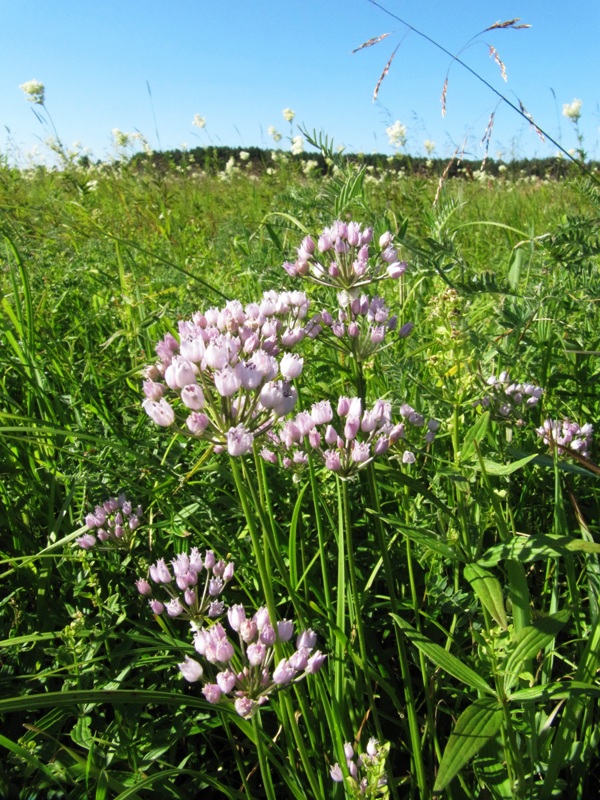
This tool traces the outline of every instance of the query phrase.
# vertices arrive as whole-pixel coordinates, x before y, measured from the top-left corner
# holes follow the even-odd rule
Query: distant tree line
[[[475,178],[483,171],[486,175],[511,179],[522,177],[550,178],[558,180],[573,176],[577,171],[577,164],[565,158],[556,157],[502,161],[491,159],[479,160],[431,158],[398,153],[392,157],[381,154],[348,154],[341,156],[350,162],[374,168],[379,174],[392,171],[420,177],[439,176],[444,173],[449,177]],[[235,164],[254,174],[263,173],[267,168],[275,166],[272,156],[273,149],[210,146],[184,150],[155,151],[151,154],[137,153],[131,159],[131,164],[142,169],[149,165],[167,171],[174,167],[195,167],[200,170],[211,173],[223,172],[232,158]],[[312,175],[326,175],[332,168],[320,152],[306,152],[295,156],[281,149],[279,152],[301,167],[312,161]],[[587,170],[600,172],[600,162],[591,161],[586,163]]]

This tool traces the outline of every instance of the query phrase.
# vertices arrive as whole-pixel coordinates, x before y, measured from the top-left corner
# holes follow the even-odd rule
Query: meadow
[[[236,153],[222,166],[209,148],[202,158],[123,159],[103,164],[68,163],[60,170],[0,166],[1,254],[0,359],[0,796],[7,799],[246,798],[578,798],[598,792],[600,625],[600,495],[595,436],[600,419],[599,186],[574,168],[561,179],[471,168],[439,183],[439,176],[344,158],[321,138],[323,172],[297,156]]]

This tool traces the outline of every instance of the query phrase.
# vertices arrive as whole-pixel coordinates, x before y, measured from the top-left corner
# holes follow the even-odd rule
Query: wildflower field
[[[321,139],[322,170],[296,155],[236,153],[221,169],[208,148],[203,157],[68,165],[61,169],[0,167],[1,296],[0,317],[0,798],[47,798],[253,798],[578,798],[598,793],[600,625],[600,473],[596,435],[600,414],[599,189],[590,178],[521,177],[493,169],[446,177],[397,170],[394,160],[379,168],[336,153]]]

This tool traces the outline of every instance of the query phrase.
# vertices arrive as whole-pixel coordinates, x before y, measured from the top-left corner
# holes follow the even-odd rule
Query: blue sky
[[[322,131],[352,152],[393,152],[384,129],[398,119],[407,127],[407,152],[422,154],[425,139],[436,141],[435,156],[446,157],[466,140],[466,153],[475,159],[483,156],[481,142],[491,113],[496,111],[489,155],[509,157],[554,156],[556,146],[542,142],[529,125],[455,62],[367,0],[0,0],[0,149],[12,157],[22,157],[50,133],[39,122],[18,85],[35,78],[46,85],[46,105],[62,141],[68,146],[79,139],[98,159],[110,155],[113,129],[142,132],[154,149],[214,145],[271,147],[268,127],[273,125],[285,136],[279,146],[290,146],[287,137],[298,132],[282,118],[282,108],[295,109],[295,123]],[[599,0],[574,0],[569,10],[556,0],[454,0],[382,0],[380,4],[457,55],[518,106],[520,99],[542,128],[569,150],[577,145],[573,122],[561,116],[563,104],[582,99],[580,127],[589,156],[600,159],[600,57],[597,39],[600,28]],[[525,30],[495,30],[476,36],[489,25],[516,17],[532,26]],[[371,97],[383,68],[397,44],[401,44],[374,104]],[[489,56],[489,44],[495,47],[506,66],[509,81],[504,84],[497,64]],[[377,45],[351,55],[351,51],[370,38],[388,32],[392,34]],[[447,116],[441,117],[440,97],[448,73]],[[191,124],[195,113],[207,119],[202,131]]]

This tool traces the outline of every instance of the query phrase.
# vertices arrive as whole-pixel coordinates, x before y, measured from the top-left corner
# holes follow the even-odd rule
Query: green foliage
[[[418,798],[593,796],[598,788],[600,548],[597,448],[584,457],[546,448],[535,431],[545,418],[599,421],[598,194],[593,185],[550,179],[554,161],[532,182],[514,165],[504,172],[449,174],[443,188],[419,164],[340,155],[326,136],[304,133],[319,151],[316,170],[305,171],[299,157],[266,162],[266,154],[212,151],[23,173],[0,165],[0,531],[0,719],[0,796],[20,798],[262,798],[339,798],[356,792],[343,746],[379,740],[367,797]],[[415,323],[410,338],[386,337],[386,347],[363,363],[319,338],[303,342],[304,372],[298,381],[299,407],[344,394],[391,401],[395,420],[404,402],[441,425],[433,443],[407,439],[348,482],[336,481],[314,459],[297,474],[246,456],[232,463],[200,442],[155,427],[141,410],[140,381],[160,339],[193,313],[235,298],[247,304],[269,289],[306,289],[316,310],[337,308],[335,293],[291,280],[282,269],[308,232],[313,236],[339,216],[394,233],[408,269],[400,280],[376,286],[401,325]],[[154,617],[133,583],[159,558],[170,559],[194,546],[237,564],[226,602],[268,606],[273,615],[316,631],[327,660],[319,673],[273,696],[252,721],[241,718],[228,703],[212,705],[177,673],[177,664],[194,652],[187,625],[165,615]],[[145,510],[129,549],[82,550],[74,544],[93,505],[122,492]],[[513,382],[544,387],[543,398],[517,421],[487,401],[489,377],[507,369]],[[329,772],[337,762],[344,780],[334,784]],[[403,464],[402,450],[411,448],[416,462]]]

